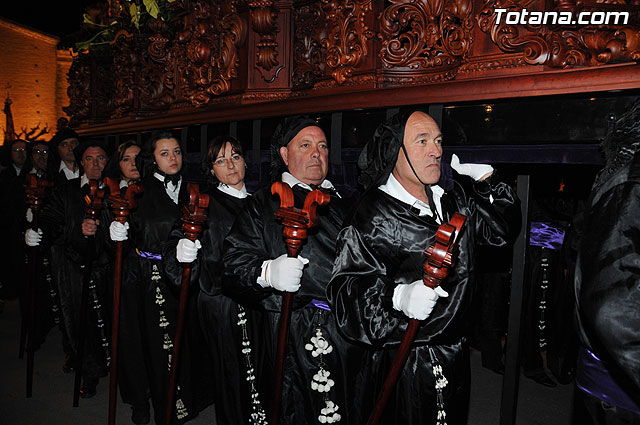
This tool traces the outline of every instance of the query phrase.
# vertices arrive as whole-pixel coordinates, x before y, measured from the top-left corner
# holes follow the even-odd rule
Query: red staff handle
[[[437,230],[434,244],[424,251],[426,258],[423,264],[423,281],[426,286],[436,289],[446,277],[453,264],[453,252],[457,238],[466,220],[466,216],[455,212],[449,224],[445,223],[441,224]],[[404,366],[411,346],[415,338],[420,321],[415,319],[410,319],[403,339],[395,357],[376,404],[366,425],[377,425],[380,420],[389,397],[394,387],[400,372]]]
[[[179,362],[180,348],[184,326],[186,308],[189,290],[191,269],[192,263],[183,263],[183,269],[175,337],[169,377],[169,384],[165,417],[165,425],[171,424],[173,414],[177,376],[177,370]],[[189,202],[183,209],[182,225],[186,238],[194,242],[199,238],[207,219],[207,210],[209,203],[209,195],[199,193],[198,184],[188,184]]]
[[[303,209],[294,208],[294,199],[292,190],[288,185],[280,182],[274,182],[271,188],[272,194],[276,194],[280,197],[281,205],[274,215],[283,225],[283,235],[287,249],[287,257],[297,257],[307,236],[307,229],[317,225],[318,221],[316,212],[317,206],[328,204],[330,200],[330,194],[317,190],[313,190],[306,196]],[[279,413],[282,394],[283,366],[289,326],[291,317],[292,293],[284,292],[282,300],[276,356],[274,386],[270,420],[270,425],[277,425],[279,420]]]
[[[118,357],[119,323],[121,288],[123,245],[123,241],[117,241],[114,265],[113,292],[113,306],[112,325],[111,348],[110,376],[109,389],[109,402],[108,425],[115,425],[115,420],[117,400],[117,367]],[[104,180],[110,191],[110,196],[106,199],[114,215],[115,220],[123,224],[126,223],[129,214],[131,210],[136,208],[136,202],[135,197],[143,191],[142,187],[135,183],[128,186],[123,197],[121,195],[118,181],[109,177]]]

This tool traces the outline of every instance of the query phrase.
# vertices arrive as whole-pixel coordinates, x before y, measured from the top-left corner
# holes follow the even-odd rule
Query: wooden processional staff
[[[80,390],[84,352],[84,345],[87,328],[86,324],[87,318],[88,301],[91,281],[92,263],[95,256],[95,235],[88,238],[87,250],[85,254],[85,259],[80,306],[80,319],[78,323],[78,328],[75,373],[73,397],[73,407],[77,407],[79,403]],[[94,220],[98,220],[101,211],[103,206],[103,200],[105,196],[105,190],[98,187],[98,182],[93,179],[89,179],[90,194],[85,196],[86,207],[85,212],[85,218]]]
[[[307,229],[316,226],[318,222],[316,212],[317,206],[328,204],[330,200],[330,194],[315,189],[306,195],[303,209],[294,208],[294,197],[291,188],[286,184],[276,181],[271,187],[272,194],[277,194],[280,198],[280,208],[276,211],[275,216],[283,226],[283,236],[286,244],[288,257],[297,257],[307,236]],[[270,419],[269,424],[278,425],[280,404],[282,393],[283,367],[285,351],[291,314],[292,293],[285,292],[283,295],[277,345],[275,377]]]
[[[466,216],[455,212],[449,223],[442,223],[439,227],[435,236],[435,243],[424,251],[426,258],[423,264],[423,281],[426,286],[435,289],[447,277],[449,270],[454,264],[453,253],[457,238],[466,220]],[[390,371],[385,381],[381,392],[367,423],[367,425],[377,425],[383,413],[390,394],[394,387],[400,371],[404,366],[408,353],[415,338],[420,321],[415,319],[409,319],[407,330],[391,366]]]
[[[110,374],[109,391],[109,402],[108,425],[115,425],[115,419],[117,400],[117,363],[119,332],[120,299],[122,271],[123,241],[118,241],[116,244],[116,250],[114,266],[113,291],[113,306],[111,348]],[[107,199],[107,203],[111,209],[116,221],[122,224],[126,224],[130,211],[136,208],[136,196],[143,192],[142,186],[135,183],[128,186],[124,195],[121,195],[118,180],[108,177],[105,182],[110,191],[110,195]]]
[[[183,263],[183,270],[175,335],[173,351],[171,361],[165,419],[165,425],[171,424],[173,414],[177,376],[177,372],[179,361],[180,347],[184,325],[186,308],[189,291],[191,269],[192,263]],[[188,204],[183,206],[182,228],[186,238],[194,242],[200,237],[203,227],[207,220],[207,210],[209,203],[209,195],[199,193],[199,189],[197,184],[189,183],[187,188],[189,195],[189,200]]]

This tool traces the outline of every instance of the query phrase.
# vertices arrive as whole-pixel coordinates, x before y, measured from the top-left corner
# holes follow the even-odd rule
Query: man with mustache
[[[355,343],[364,344],[370,348],[352,385],[359,389],[355,403],[358,407],[356,423],[365,423],[373,408],[410,319],[422,321],[380,423],[389,424],[466,424],[469,392],[469,355],[465,338],[469,307],[473,291],[473,250],[476,243],[500,246],[508,244],[509,231],[502,213],[517,205],[516,197],[509,185],[491,182],[492,166],[476,164],[460,164],[455,155],[451,165],[459,174],[454,182],[441,182],[442,135],[436,122],[423,111],[398,114],[378,127],[371,142],[363,150],[358,163],[361,169],[360,182],[366,189],[339,235],[333,277],[326,291],[329,303],[344,335]],[[449,221],[456,211],[466,216],[467,222],[457,240],[458,249],[454,267],[441,286],[431,289],[422,283],[424,252],[433,242],[439,225]]]
[[[297,258],[288,258],[282,234],[283,227],[274,216],[280,205],[280,198],[271,195],[270,186],[256,192],[236,221],[225,242],[223,291],[245,305],[264,310],[268,319],[264,325],[264,341],[256,344],[265,348],[256,359],[256,370],[262,405],[268,408],[273,391],[273,372],[277,330],[283,293],[294,293],[291,322],[284,364],[283,394],[280,410],[280,424],[305,424],[318,423],[320,416],[335,422],[351,423],[347,410],[351,404],[352,372],[358,361],[360,349],[347,343],[337,331],[337,325],[326,304],[325,290],[330,278],[335,254],[335,241],[342,224],[347,205],[326,177],[328,169],[328,144],[324,132],[312,118],[301,116],[288,118],[279,126],[272,140],[272,179],[282,181],[292,188],[296,208],[302,208],[306,196],[313,187],[328,191],[332,197],[329,204],[318,208],[319,225],[309,230],[309,235]],[[325,348],[322,356],[317,353],[317,343]],[[326,372],[330,373],[330,379],[318,383],[318,377],[322,380]]]

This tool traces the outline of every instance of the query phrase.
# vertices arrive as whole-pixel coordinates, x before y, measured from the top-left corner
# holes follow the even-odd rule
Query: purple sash
[[[579,350],[578,357],[576,379],[576,383],[578,387],[592,396],[616,406],[640,415],[640,409],[636,403],[618,386],[611,376],[601,360],[592,352],[586,348],[581,346]]]
[[[155,254],[150,252],[140,251],[140,250],[136,248],[136,253],[141,257],[146,259],[161,260],[162,260],[162,256],[159,254]]]
[[[538,222],[532,221],[530,224],[530,232],[529,241],[530,245],[556,250],[561,248],[565,234],[565,230],[561,228],[545,222]]]
[[[314,306],[321,309],[329,311],[331,311],[329,305],[324,301],[319,300],[315,299],[312,299],[310,303],[306,306]]]

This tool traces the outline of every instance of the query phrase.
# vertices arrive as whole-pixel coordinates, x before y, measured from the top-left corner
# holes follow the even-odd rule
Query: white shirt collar
[[[298,179],[288,172],[283,172],[281,176],[281,181],[288,184],[292,188],[297,185],[299,185],[307,190],[311,190],[310,186],[302,182]],[[334,190],[338,197],[341,197],[338,192],[335,188],[333,184],[326,178],[319,186],[325,189],[330,189]]]
[[[59,169],[59,171],[63,171],[67,180],[69,180],[80,177],[79,169],[78,168],[75,172],[68,168],[68,167],[64,161],[61,161]]]
[[[15,170],[17,175],[20,175],[20,173],[22,169],[22,167],[19,167],[12,163],[13,166]]]
[[[239,190],[236,189],[228,185],[221,182],[220,182],[217,187],[220,191],[236,198],[243,199],[247,197],[248,195],[247,188],[246,190],[246,185],[243,184],[243,187]]]
[[[182,177],[181,176],[176,186],[170,180],[165,187],[166,192],[171,199],[172,199],[175,204],[178,204],[179,196],[180,189],[182,181]],[[166,177],[154,171],[154,177],[157,178],[160,182],[164,183]]]
[[[418,199],[409,193],[395,177],[391,173],[385,184],[378,187],[378,189],[401,201],[402,202],[418,209],[420,216],[427,215],[434,216],[429,205]],[[440,200],[445,191],[437,185],[432,185],[431,189],[433,193],[433,199],[440,217],[442,217],[442,208]],[[436,216],[436,219],[439,223],[439,219]]]
[[[80,186],[81,188],[89,184],[89,179],[86,174],[83,174],[80,178]],[[100,188],[100,189],[104,187],[104,183],[101,181],[99,181],[98,184],[98,188]]]

